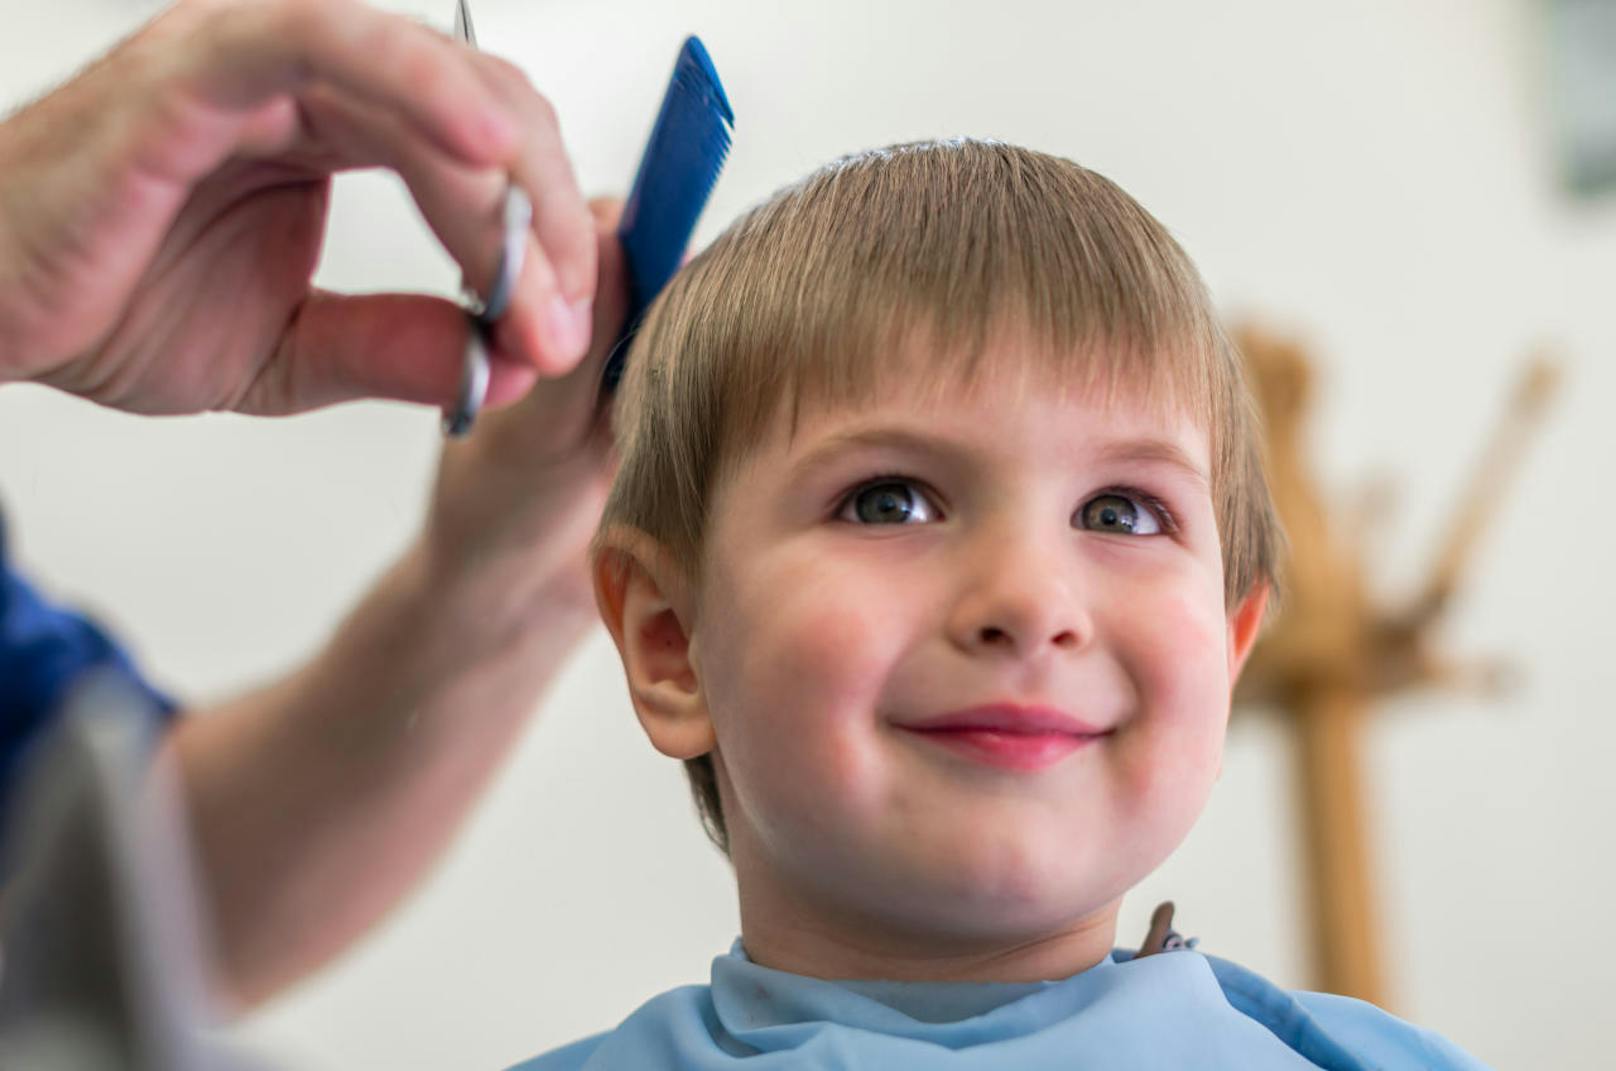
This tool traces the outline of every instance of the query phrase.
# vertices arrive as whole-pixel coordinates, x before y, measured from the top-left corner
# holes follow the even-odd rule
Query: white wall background
[[[1501,1067],[1610,1067],[1609,1006],[1616,993],[1611,765],[1616,758],[1611,461],[1616,458],[1616,199],[1574,204],[1556,184],[1543,99],[1540,8],[1527,0],[993,2],[476,0],[483,44],[518,61],[557,105],[586,191],[625,188],[681,35],[700,32],[724,76],[740,120],[734,152],[698,239],[704,243],[741,209],[837,153],[926,135],[988,135],[1067,155],[1116,178],[1180,236],[1231,313],[1254,312],[1311,340],[1325,365],[1314,436],[1324,478],[1344,497],[1367,471],[1393,469],[1404,493],[1379,524],[1378,571],[1393,592],[1417,577],[1526,349],[1548,339],[1572,361],[1570,385],[1501,515],[1448,629],[1454,652],[1506,656],[1524,673],[1519,689],[1498,701],[1442,694],[1388,705],[1368,750],[1397,1009]],[[494,1068],[611,1024],[654,991],[702,978],[737,929],[727,868],[699,834],[677,765],[655,755],[635,730],[613,650],[602,631],[569,668],[491,795],[432,882],[347,960],[259,1015],[242,1032],[253,1045],[306,1068]],[[309,654],[417,527],[438,439],[433,413],[363,404],[286,421],[127,418],[31,386],[0,387],[0,490],[20,561],[54,593],[93,608],[129,638],[156,678],[199,702],[280,672]],[[1172,896],[1203,945],[1295,986],[1304,981],[1286,746],[1276,724],[1259,715],[1235,724],[1224,778],[1198,831],[1128,905],[1121,938],[1136,941],[1156,900]],[[453,290],[457,276],[389,177],[360,175],[340,182],[320,282],[335,288]],[[0,0],[0,105],[18,103],[62,78],[153,12],[151,0]],[[389,3],[447,26],[449,0]]]

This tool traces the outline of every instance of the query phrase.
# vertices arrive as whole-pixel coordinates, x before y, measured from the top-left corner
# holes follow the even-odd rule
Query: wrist
[[[586,550],[602,513],[610,485],[610,472],[588,453],[543,463],[532,460],[532,451],[496,448],[491,439],[449,446],[442,461],[430,513],[413,553],[423,583],[436,599],[471,613],[493,631],[523,631],[569,623],[581,631],[598,621]]]
[[[561,659],[599,621],[592,590],[569,571],[526,550],[513,547],[484,547],[480,552],[454,551],[434,542],[430,528],[400,562],[400,587],[410,621],[417,622],[428,637],[452,644],[457,658],[471,659],[494,657],[507,650],[548,651]]]
[[[296,675],[295,691],[309,699],[308,709],[352,738],[364,740],[363,749],[372,754],[431,751],[476,723],[484,727],[517,724],[532,712],[544,690],[594,623],[561,605],[547,604],[540,595],[516,608],[499,602],[482,582],[489,578],[466,573],[450,578],[434,575],[418,545],[400,559],[342,624],[320,654]],[[401,721],[410,727],[405,735],[397,731]]]

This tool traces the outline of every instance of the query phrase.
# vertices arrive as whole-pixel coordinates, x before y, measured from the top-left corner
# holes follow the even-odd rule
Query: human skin
[[[602,365],[626,310],[614,203],[584,204],[551,108],[516,67],[403,17],[348,0],[181,0],[60,88],[0,123],[0,382],[34,380],[133,413],[229,410],[274,416],[374,396],[443,406],[456,395],[469,324],[460,303],[425,294],[332,295],[313,286],[333,173],[382,166],[400,175],[425,219],[472,284],[486,294],[503,235],[499,214],[509,182],[526,189],[536,209],[512,303],[495,330],[488,406],[471,437],[446,447],[423,532],[308,661],[254,691],[179,717],[165,745],[182,778],[220,970],[215,982],[238,1007],[259,1003],[329,961],[393,907],[441,854],[571,652],[596,622],[585,553],[614,471],[608,412],[595,406]]]
[[[620,202],[595,201],[600,274],[593,346],[568,375],[542,380],[517,403],[483,415],[469,438],[445,446],[427,519],[418,538],[308,661],[265,687],[179,719],[166,744],[180,769],[219,953],[219,989],[239,1008],[254,1006],[324,965],[364,934],[411,890],[447,847],[577,646],[598,624],[586,552],[617,466],[608,407],[596,405],[599,380],[627,308],[626,275],[615,234]]]
[[[178,413],[224,410],[276,416],[370,396],[444,405],[455,397],[464,352],[466,317],[456,301],[419,294],[336,295],[311,285],[324,234],[333,173],[384,166],[400,175],[428,224],[480,293],[488,293],[503,236],[500,211],[508,181],[522,185],[536,208],[522,272],[497,332],[490,405],[509,404],[537,380],[570,371],[586,351],[597,271],[591,217],[571,170],[553,110],[516,67],[407,19],[349,0],[181,0],[61,88],[0,122],[0,384],[31,379],[131,413]]]
[[[1203,808],[1219,772],[1232,685],[1255,637],[1266,599],[1261,587],[1226,610],[1205,429],[1185,415],[1083,392],[1064,399],[995,370],[974,394],[958,390],[921,410],[899,376],[857,411],[807,411],[793,441],[782,419],[720,484],[710,514],[701,590],[695,590],[643,539],[623,582],[596,563],[597,597],[623,658],[635,711],[655,747],[677,759],[713,752],[737,878],[743,942],[750,958],[769,967],[825,978],[1021,981],[1067,977],[1102,961],[1113,945],[1119,900],[1180,843]],[[979,704],[1004,701],[1061,708],[1105,733],[1044,769],[1013,771],[979,763],[898,724]],[[903,445],[857,446],[806,475],[793,466],[831,435],[864,428],[900,428],[946,445],[936,452]],[[1151,498],[1171,513],[1158,534],[1126,534],[1090,524],[1106,504],[1148,518]],[[987,363],[1014,368],[1009,341]],[[882,490],[849,498],[872,477]]]

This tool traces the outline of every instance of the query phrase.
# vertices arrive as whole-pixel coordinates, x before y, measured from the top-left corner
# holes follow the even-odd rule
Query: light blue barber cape
[[[1484,1066],[1445,1040],[1358,1000],[1315,993],[1288,993],[1241,967],[1185,947],[1138,959],[1121,949],[1099,965],[1065,980],[1025,984],[826,981],[769,969],[749,961],[738,939],[730,952],[713,960],[710,985],[683,986],[648,1001],[615,1028],[522,1063],[515,1071],[769,1071],[784,1069],[1032,1071],[1182,1071],[1403,1071],[1485,1071]]]

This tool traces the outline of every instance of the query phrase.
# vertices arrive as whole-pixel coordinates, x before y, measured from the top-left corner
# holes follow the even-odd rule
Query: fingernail
[[[586,351],[590,339],[592,301],[587,299],[570,303],[558,295],[551,299],[545,315],[545,327],[549,337],[550,349],[553,354],[567,360],[576,360]]]

